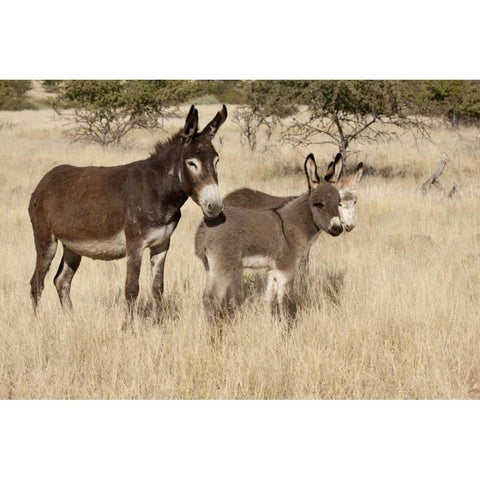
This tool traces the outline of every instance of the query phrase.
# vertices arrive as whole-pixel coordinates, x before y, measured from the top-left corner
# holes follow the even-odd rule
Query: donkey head
[[[309,189],[309,201],[312,214],[313,220],[318,230],[325,230],[333,236],[337,236],[341,234],[343,230],[339,213],[340,195],[338,189],[333,185],[325,181],[320,181],[317,172],[317,166],[313,154],[309,154],[305,162],[304,167],[307,178]]]
[[[225,121],[227,117],[227,110],[225,104],[213,119],[202,131],[198,133],[198,110],[192,105],[186,119],[185,125],[181,134],[183,138],[183,150],[182,163],[180,167],[180,180],[183,191],[195,201],[202,209],[205,216],[211,218],[217,217],[223,209],[223,203],[218,190],[217,165],[219,157],[212,143],[214,137],[218,129]]]
[[[363,173],[363,163],[361,162],[358,164],[354,172],[346,177],[342,177],[343,167],[342,157],[341,153],[338,153],[334,161],[329,164],[324,179],[330,183],[335,184],[339,190],[341,201],[339,211],[342,224],[345,230],[349,232],[355,228],[355,213],[357,198],[356,187],[360,181]]]
[[[363,174],[363,164],[361,161],[355,169],[355,171],[346,177],[341,179],[337,185],[339,189],[341,199],[340,212],[342,224],[343,224],[346,231],[349,232],[355,228],[355,214],[357,199],[356,187],[360,181]]]

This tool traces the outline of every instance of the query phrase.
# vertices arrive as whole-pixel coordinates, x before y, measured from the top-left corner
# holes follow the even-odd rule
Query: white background
[[[4,401],[0,403],[0,478],[10,479],[120,479],[177,478],[240,479],[369,478],[389,479],[466,478],[478,475],[479,402],[407,401],[385,402],[287,401],[145,402]],[[0,79],[158,78],[163,79],[336,79],[340,78],[393,79],[479,78],[478,19],[473,2],[369,1],[310,2],[212,1],[188,1],[82,2],[49,1],[28,2],[16,0],[2,5],[0,32]]]

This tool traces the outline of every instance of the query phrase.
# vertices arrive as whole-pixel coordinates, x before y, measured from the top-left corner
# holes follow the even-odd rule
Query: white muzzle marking
[[[340,220],[339,216],[336,216],[331,219],[329,224],[328,231],[331,235],[336,236],[341,234],[343,230],[342,224]]]
[[[331,228],[335,226],[341,226],[342,224],[340,220],[339,216],[335,216],[337,217],[332,217],[330,221],[329,227]]]
[[[218,186],[217,184],[209,184],[201,189],[198,195],[198,202],[201,207],[203,212],[205,216],[213,218],[217,217],[223,209],[223,203],[219,193]]]
[[[352,231],[355,226],[355,207],[352,201],[344,207],[339,207],[340,220],[342,224],[346,231]]]

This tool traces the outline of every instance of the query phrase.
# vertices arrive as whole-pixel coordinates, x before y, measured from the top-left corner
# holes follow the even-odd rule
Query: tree
[[[62,85],[64,81],[62,80],[42,80],[42,85],[45,91],[49,93],[59,93],[61,90]]]
[[[299,114],[293,118],[289,127],[282,136],[283,140],[294,145],[329,144],[336,145],[343,156],[344,163],[353,144],[371,143],[380,139],[387,140],[395,138],[406,131],[427,135],[428,122],[416,115],[414,97],[412,90],[413,85],[406,82],[390,81],[341,80],[337,81],[319,81],[293,82],[290,86],[290,97],[295,97],[300,104],[306,105]]]
[[[480,120],[480,82],[468,80],[438,80],[426,82],[426,96],[428,107],[428,113],[445,117],[453,128],[457,128],[461,122],[466,123],[478,123]]]
[[[225,104],[244,104],[244,81],[238,80],[203,80],[195,82],[199,91],[203,95],[210,95],[214,96],[218,103]]]
[[[251,152],[255,152],[257,145],[257,136],[261,126],[266,129],[267,140],[270,138],[274,129],[282,119],[290,115],[296,111],[296,106],[290,102],[290,97],[286,94],[285,85],[289,82],[281,81],[243,81],[242,95],[244,104],[238,107],[233,116],[233,122],[240,128],[240,132],[241,143],[249,148]]]
[[[36,108],[33,104],[26,99],[26,93],[31,87],[31,81],[27,80],[0,80],[0,110],[15,110],[32,109]]]
[[[63,110],[57,106],[56,111],[67,123],[67,134],[75,141],[83,141],[97,143],[104,145],[119,145],[127,133],[134,129],[143,128],[163,128],[164,119],[175,115],[175,106],[197,92],[198,88],[195,82],[183,81],[131,81],[105,80],[97,81],[88,80],[84,81],[67,81],[62,86],[59,102],[73,107],[73,113]]]

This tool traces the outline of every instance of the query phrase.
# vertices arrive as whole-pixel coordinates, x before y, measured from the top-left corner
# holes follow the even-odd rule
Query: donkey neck
[[[189,197],[182,188],[179,175],[181,164],[182,145],[178,143],[164,145],[161,150],[159,149],[146,160],[148,167],[154,171],[162,181],[160,182],[155,182],[160,198],[161,198],[173,207],[180,208]]]
[[[168,174],[178,170],[180,164],[180,160],[182,148],[181,144],[175,144],[166,144],[160,148],[161,147],[156,147],[156,151],[147,159],[150,167],[160,173]]]
[[[307,192],[295,198],[277,210],[279,214],[284,222],[287,240],[289,236],[297,236],[299,235],[309,242],[318,234],[319,230],[314,223],[309,200],[309,193]]]

